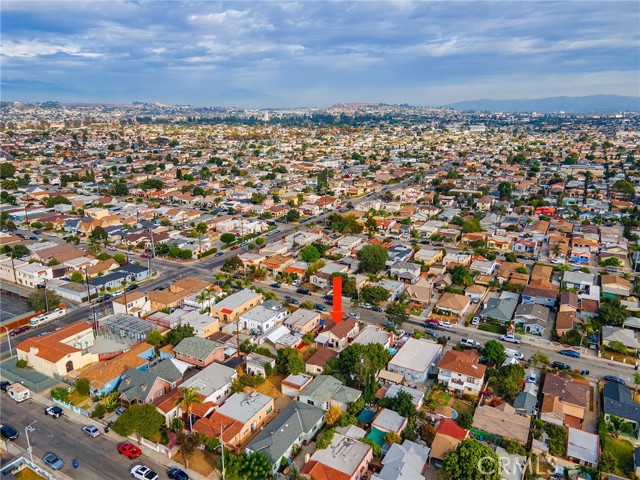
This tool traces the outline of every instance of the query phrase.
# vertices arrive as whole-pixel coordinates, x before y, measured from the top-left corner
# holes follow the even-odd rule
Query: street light
[[[33,465],[34,463],[32,449],[29,438],[29,432],[32,432],[36,430],[31,426],[37,422],[37,420],[35,420],[25,428],[25,434],[27,442],[28,447],[27,450],[30,455],[31,464]]]
[[[8,329],[5,325],[0,325],[0,327],[4,328],[7,332],[7,340],[10,352],[10,359],[12,356],[12,349],[10,339],[10,333]]]
[[[213,451],[214,451],[219,447],[221,448],[222,456],[222,480],[225,480],[225,470],[224,449],[224,445],[222,436],[223,430],[223,426],[221,421],[220,428],[220,444],[219,446],[214,448]]]

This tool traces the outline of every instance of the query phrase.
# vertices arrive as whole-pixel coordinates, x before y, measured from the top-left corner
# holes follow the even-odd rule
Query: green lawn
[[[494,325],[483,323],[478,326],[479,331],[480,330],[499,334],[502,334],[506,333],[506,328],[501,326]]]
[[[608,436],[605,441],[605,451],[613,455],[617,460],[617,470],[614,474],[628,476],[633,472],[634,454],[634,446],[629,441],[622,439],[614,439]]]
[[[452,408],[456,410],[459,414],[461,414],[465,412],[468,412],[473,414],[473,406],[459,399],[454,399],[453,401]]]
[[[69,395],[68,399],[69,403],[73,404],[74,406],[78,406],[89,398],[88,396],[84,396],[79,394],[76,390],[73,390],[71,394]]]
[[[439,406],[447,406],[452,396],[444,391],[434,390],[430,395],[427,403],[432,410]]]

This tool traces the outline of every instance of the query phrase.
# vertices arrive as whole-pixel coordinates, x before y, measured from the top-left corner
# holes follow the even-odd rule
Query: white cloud
[[[103,55],[99,53],[82,51],[80,47],[72,45],[51,44],[35,40],[29,41],[20,41],[4,40],[1,55],[8,57],[30,58],[42,56],[53,55],[60,53],[86,58],[97,58]]]

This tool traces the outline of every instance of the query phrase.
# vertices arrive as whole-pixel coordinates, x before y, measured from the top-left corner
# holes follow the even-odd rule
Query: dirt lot
[[[274,404],[276,411],[280,411],[290,403],[292,399],[286,395],[282,394],[281,389],[281,382],[286,377],[282,374],[275,374],[267,378],[267,380],[264,384],[257,386],[257,391],[274,398]]]
[[[218,472],[214,471],[218,456],[210,452],[206,451],[196,450],[192,457],[189,460],[189,468],[199,473],[208,478],[215,479],[219,478]],[[182,465],[185,465],[182,456],[178,451],[172,458],[172,460]]]

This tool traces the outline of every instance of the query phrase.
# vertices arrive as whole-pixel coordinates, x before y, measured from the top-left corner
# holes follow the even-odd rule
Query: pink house
[[[225,348],[223,344],[200,337],[195,336],[183,339],[179,344],[174,347],[174,353],[177,359],[199,367],[205,367],[215,362],[221,363],[225,360],[225,356],[224,352]]]
[[[128,368],[118,388],[121,393],[120,400],[124,403],[132,404],[139,403],[151,403],[155,399],[167,394],[178,386],[182,381],[182,373],[176,366],[171,359],[167,359],[149,368],[141,367],[145,369]]]
[[[300,471],[303,475],[307,475],[315,480],[360,480],[366,478],[369,464],[373,457],[372,448],[368,445],[336,432],[329,448],[316,450],[309,461],[305,463]]]

